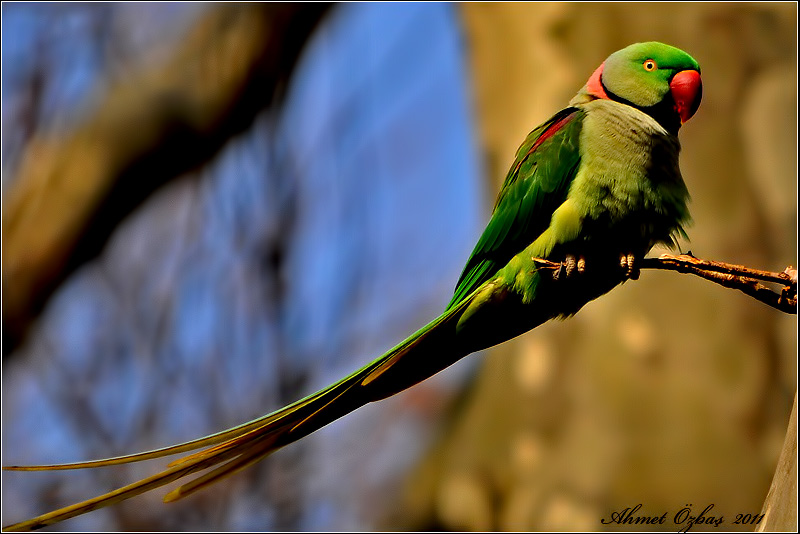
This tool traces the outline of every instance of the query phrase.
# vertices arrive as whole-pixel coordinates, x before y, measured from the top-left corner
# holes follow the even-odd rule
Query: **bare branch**
[[[650,269],[671,270],[687,274],[692,274],[726,287],[737,289],[761,302],[786,313],[797,314],[797,269],[790,266],[780,273],[761,270],[733,264],[696,258],[690,254],[679,255],[663,254],[657,258],[646,258],[640,261],[637,267],[641,269]],[[553,270],[556,274],[565,268],[565,264],[537,258],[532,258],[541,268]],[[781,291],[777,292],[762,284],[758,280],[783,285]]]
[[[737,289],[750,296],[774,308],[786,313],[797,314],[797,271],[794,267],[790,266],[780,273],[753,269],[748,267],[720,262],[699,259],[689,254],[679,255],[663,254],[657,258],[646,258],[640,263],[640,268],[672,270],[688,274],[692,274],[726,287]],[[758,282],[758,280],[775,283],[784,285],[781,292],[777,292]]]

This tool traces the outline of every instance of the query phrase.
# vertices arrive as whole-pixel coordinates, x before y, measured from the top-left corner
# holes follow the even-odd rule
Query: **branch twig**
[[[699,259],[689,253],[680,255],[663,254],[657,258],[646,258],[641,260],[637,266],[640,269],[650,269],[671,270],[687,274],[692,274],[726,287],[737,289],[761,302],[786,313],[797,314],[797,269],[790,266],[780,273],[761,270],[738,265],[715,261]],[[532,258],[541,267],[558,271],[564,268],[563,264],[538,258]],[[780,292],[774,291],[758,281],[780,284],[783,286]]]
[[[647,258],[641,261],[640,268],[646,268],[668,270],[674,270],[682,273],[693,274],[726,287],[737,289],[750,296],[774,308],[786,313],[797,314],[797,269],[791,266],[779,273],[753,269],[748,267],[720,262],[699,259],[690,254],[677,255],[663,254],[657,258]],[[777,292],[758,282],[758,280],[784,285],[781,292]]]

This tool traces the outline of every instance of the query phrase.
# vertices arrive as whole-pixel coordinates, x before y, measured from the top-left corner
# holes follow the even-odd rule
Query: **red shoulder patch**
[[[575,113],[573,112],[552,123],[551,125],[546,128],[533,144],[523,158],[522,157],[515,167],[514,173],[517,173],[523,162],[545,141],[551,137],[561,129],[566,124],[574,118]]]

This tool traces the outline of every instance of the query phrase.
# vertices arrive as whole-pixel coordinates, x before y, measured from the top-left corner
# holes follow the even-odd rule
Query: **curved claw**
[[[620,266],[624,271],[625,277],[626,279],[637,280],[640,275],[639,261],[633,253],[620,254]]]
[[[572,277],[575,273],[581,274],[585,272],[586,266],[586,261],[584,257],[580,256],[577,257],[573,255],[569,254],[565,256],[565,260],[559,264],[559,267],[553,272],[553,278],[557,280],[564,276],[568,278]]]
[[[575,271],[577,266],[577,261],[574,255],[567,255],[563,263],[567,277],[571,277]]]

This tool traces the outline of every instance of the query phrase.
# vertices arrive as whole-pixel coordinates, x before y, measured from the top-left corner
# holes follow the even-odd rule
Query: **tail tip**
[[[181,488],[176,488],[178,489],[173,490],[166,494],[163,498],[163,503],[170,503],[178,500],[182,497]]]

